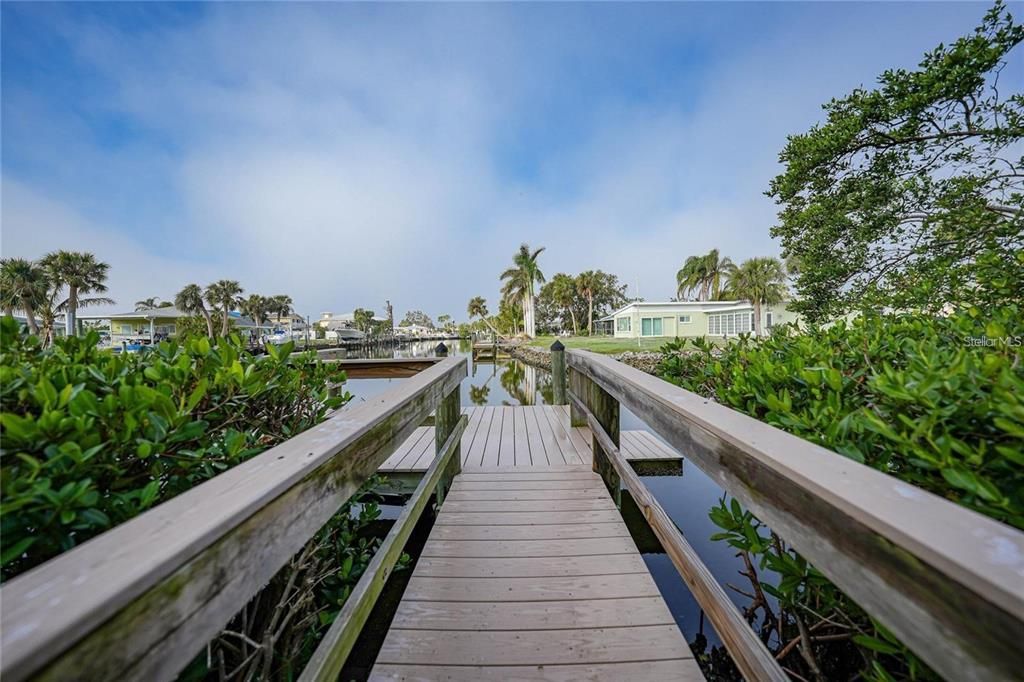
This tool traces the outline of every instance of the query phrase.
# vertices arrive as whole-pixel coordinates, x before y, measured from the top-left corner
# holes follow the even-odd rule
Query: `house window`
[[[119,334],[124,335],[129,335],[133,334],[131,325],[121,324],[119,327]]]
[[[679,323],[690,323],[691,321],[691,316],[689,315],[680,315],[678,319]]]
[[[730,335],[734,335],[742,333],[749,333],[752,329],[753,316],[749,313],[723,313],[719,314],[713,314],[708,316],[708,334],[717,336]]]
[[[642,336],[662,336],[662,318],[642,318]]]
[[[631,319],[628,317],[620,317],[616,319],[616,328],[618,332],[629,332],[631,329]]]
[[[769,327],[769,328],[773,326],[773,313],[770,311],[766,313],[766,326]]]

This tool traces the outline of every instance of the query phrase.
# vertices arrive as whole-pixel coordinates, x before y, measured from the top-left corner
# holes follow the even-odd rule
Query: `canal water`
[[[750,599],[729,588],[730,584],[749,592],[750,586],[747,578],[738,573],[745,569],[742,561],[727,543],[710,540],[711,535],[721,531],[709,519],[708,512],[725,493],[718,485],[690,462],[684,460],[681,475],[641,477],[644,482],[740,609],[749,604]],[[469,364],[468,377],[461,386],[462,406],[538,405],[552,403],[551,374],[514,359],[473,363],[469,341],[449,341],[450,354],[467,357]],[[717,661],[722,661],[721,641],[669,559],[654,539],[641,516],[625,514],[625,518],[650,570],[678,625],[697,654],[706,653]],[[354,396],[349,405],[355,405],[392,387],[402,379],[363,379],[346,382],[345,389]],[[437,341],[411,344],[403,348],[378,351],[375,357],[432,357]],[[651,430],[623,406],[620,417],[622,430]],[[724,679],[732,677],[727,665],[717,667],[716,677]],[[766,572],[760,576],[762,581],[775,582],[776,576]],[[350,353],[349,357],[364,357]]]

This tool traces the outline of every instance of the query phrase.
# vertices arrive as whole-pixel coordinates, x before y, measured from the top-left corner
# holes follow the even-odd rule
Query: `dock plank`
[[[630,553],[638,550],[630,537],[620,537],[547,540],[502,540],[498,541],[482,540],[451,540],[429,539],[420,556],[437,557],[464,557],[468,558],[577,556]]]
[[[513,418],[513,440],[514,462],[516,466],[533,466],[531,450],[527,428],[527,416],[529,411],[525,409],[516,409],[511,407]]]
[[[447,525],[437,527],[434,535],[437,539],[476,540],[543,540],[622,537],[629,537],[629,531],[621,524],[612,522],[610,523],[523,525],[516,526],[506,525],[461,527]]]
[[[504,631],[390,630],[377,658],[378,662],[411,664],[504,666],[511,665],[559,665],[585,663],[620,662],[692,658],[692,654],[680,635],[677,627],[673,624],[619,628]]]
[[[514,416],[516,410],[512,407],[501,407],[502,416],[501,430],[499,444],[498,465],[523,466],[516,459],[515,453]]]
[[[447,557],[423,557],[417,562],[415,573],[424,577],[453,577],[462,578],[507,577],[542,578],[565,576],[578,576],[635,573],[647,573],[646,565],[638,553],[628,554],[614,554],[580,557],[499,557],[481,558]]]
[[[404,682],[431,682],[435,680],[444,680],[448,682],[507,682],[512,679],[518,682],[578,682],[582,680],[608,682],[619,682],[623,680],[642,680],[646,682],[690,682],[704,679],[699,667],[694,659],[678,659],[657,661],[549,666],[542,665],[489,667],[479,666],[422,666],[399,664],[382,664],[375,667],[369,679],[374,682],[386,682],[400,680]]]
[[[622,519],[617,509],[604,509],[596,511],[554,511],[540,512],[536,511],[514,512],[503,511],[473,512],[452,512],[438,517],[434,525],[489,525],[560,524],[578,522],[605,522]]]

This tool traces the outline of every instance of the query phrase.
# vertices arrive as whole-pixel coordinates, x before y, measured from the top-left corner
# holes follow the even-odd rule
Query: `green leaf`
[[[14,544],[5,548],[0,556],[0,565],[5,566],[12,561],[22,556],[35,542],[37,538],[33,537],[28,537],[20,540]]]
[[[866,635],[855,635],[852,639],[857,645],[885,654],[897,654],[901,652],[900,648],[894,645],[876,638]]]

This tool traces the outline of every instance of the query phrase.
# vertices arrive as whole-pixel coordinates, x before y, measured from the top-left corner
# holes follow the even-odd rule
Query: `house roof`
[[[192,316],[191,314],[171,306],[120,313],[112,313],[100,315],[79,316],[79,319],[88,320],[138,320],[142,321],[168,319],[175,319]],[[253,320],[233,311],[228,314],[236,327],[247,328],[258,326]],[[212,315],[217,318],[219,314],[211,311]],[[268,324],[263,327],[271,326]]]
[[[79,319],[105,320],[114,319],[130,319],[147,320],[151,318],[161,319],[170,319],[189,316],[191,315],[172,306],[167,307],[154,308],[137,311],[118,313],[111,313],[100,315],[78,315]]]
[[[729,301],[675,301],[657,302],[637,301],[631,302],[625,305],[599,320],[604,321],[612,320],[618,315],[632,308],[673,308],[681,312],[713,312],[740,309],[752,308],[752,304],[746,300],[733,300]]]

